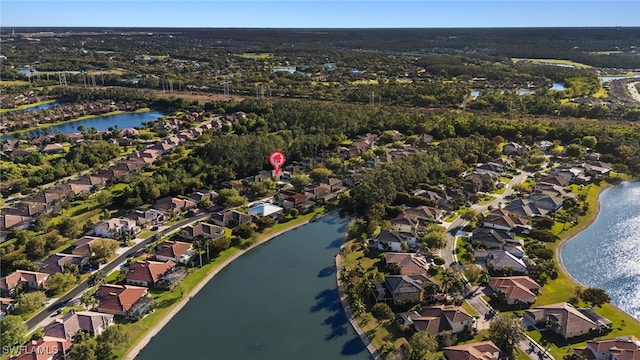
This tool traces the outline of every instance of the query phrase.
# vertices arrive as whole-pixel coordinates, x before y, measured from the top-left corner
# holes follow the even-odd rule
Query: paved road
[[[199,221],[211,216],[211,213],[206,213],[185,219],[141,241],[104,266],[100,270],[107,274],[118,267],[125,262],[128,257],[140,250],[145,248],[148,244],[165,235],[177,229],[194,222]],[[30,331],[34,330],[45,320],[52,315],[56,314],[57,310],[62,307],[70,300],[80,295],[89,288],[88,279],[79,284],[74,288],[55,301],[54,303],[32,317],[26,323]]]
[[[456,258],[454,255],[455,245],[455,234],[464,227],[468,222],[460,217],[457,218],[457,219],[447,225],[447,237],[448,239],[446,247],[440,252],[445,261],[445,266],[449,266],[457,263]],[[471,206],[472,209],[479,213],[486,211],[490,207],[496,208],[500,206],[506,196],[513,194],[513,186],[522,183],[530,173],[522,171],[519,175],[517,175],[506,185],[505,192],[499,195],[491,194],[492,196],[496,196],[496,199],[487,204],[481,205],[475,204]]]

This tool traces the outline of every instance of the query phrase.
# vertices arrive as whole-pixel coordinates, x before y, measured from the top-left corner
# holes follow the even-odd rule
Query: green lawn
[[[534,63],[540,64],[565,65],[570,65],[576,68],[586,69],[592,67],[592,66],[568,60],[558,59],[542,59],[522,58],[512,58],[512,61],[516,63],[522,61],[528,61]]]

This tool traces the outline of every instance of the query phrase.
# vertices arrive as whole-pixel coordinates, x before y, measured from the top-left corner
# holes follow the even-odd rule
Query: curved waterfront
[[[614,304],[634,317],[640,320],[640,260],[640,202],[640,182],[627,182],[604,190],[599,197],[600,211],[594,223],[566,243],[562,249],[561,255],[564,266],[570,275],[585,286],[602,288],[609,294]]]
[[[343,240],[348,219],[341,219],[335,212],[316,221],[285,233],[248,252],[220,271],[147,345],[135,359],[183,358],[188,359],[210,358],[225,359],[368,359],[369,355],[361,341],[353,332],[340,304],[335,276],[335,256]]]

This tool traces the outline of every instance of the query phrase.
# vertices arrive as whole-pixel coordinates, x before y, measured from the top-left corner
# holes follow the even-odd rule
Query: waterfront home
[[[144,287],[129,285],[124,285],[104,284],[95,292],[95,296],[100,302],[97,307],[97,311],[104,313],[136,319],[141,317],[146,313],[152,309],[154,303],[152,298],[148,297],[148,289]]]
[[[165,262],[145,260],[146,261],[137,261],[130,264],[128,272],[126,274],[125,280],[126,284],[139,286],[152,287],[163,277],[169,274],[176,267],[176,263],[170,260]]]
[[[283,208],[273,204],[264,202],[255,202],[248,210],[249,215],[265,217],[266,216],[270,217],[274,219],[278,219],[282,214]]]
[[[70,351],[72,343],[69,339],[45,336],[36,340],[31,340],[19,348],[20,352],[18,355],[12,356],[8,360],[53,360],[66,359]]]
[[[235,210],[229,210],[215,214],[211,218],[212,222],[217,225],[226,227],[230,227],[247,224],[251,222],[253,218],[252,216]]]
[[[493,277],[488,284],[489,288],[495,293],[500,293],[504,294],[504,300],[507,305],[513,305],[519,303],[533,304],[536,300],[536,296],[539,292],[541,286],[528,276],[512,276],[510,277]]]
[[[424,286],[433,281],[425,274],[413,274],[411,275],[387,275],[383,282],[378,282],[374,283],[373,296],[376,302],[388,302],[397,305],[415,304],[425,300],[425,293]]]
[[[524,241],[515,238],[514,234],[503,230],[485,227],[481,227],[474,230],[471,235],[470,238],[471,243],[475,246],[481,246],[487,249],[503,249],[505,245],[514,246],[524,246]]]
[[[176,263],[188,263],[193,257],[196,253],[193,249],[193,244],[185,242],[177,241],[164,241],[156,246],[155,255],[155,259],[159,261],[172,261]]]
[[[403,247],[404,242],[409,249],[417,250],[420,245],[415,235],[411,233],[385,230],[382,230],[377,237],[368,240],[368,246],[379,250],[386,251],[401,252]]]
[[[413,232],[419,230],[417,229],[426,225],[420,221],[420,220],[413,216],[406,214],[400,214],[390,221],[392,226],[392,230],[400,232]]]
[[[595,340],[588,340],[585,348],[581,349],[575,349],[573,353],[587,360],[635,360],[640,359],[640,340],[634,335],[621,337]]]
[[[522,233],[527,234],[532,228],[529,223],[528,219],[512,214],[505,210],[501,209],[498,209],[493,211],[483,218],[482,225],[484,228],[488,228],[510,232]]]
[[[197,238],[214,239],[218,238],[224,235],[224,228],[220,226],[204,222],[200,222],[200,223],[188,225],[184,227],[180,234],[184,239],[192,240]]]
[[[53,144],[48,144],[43,147],[42,147],[41,151],[46,154],[54,154],[63,153],[65,152],[64,148],[61,144],[57,143],[51,143]]]
[[[563,204],[563,199],[553,196],[547,195],[540,193],[532,193],[527,198],[514,200],[503,209],[507,211],[523,217],[529,217],[546,216],[553,212],[559,210]]]
[[[124,218],[114,218],[104,221],[95,225],[93,231],[96,236],[108,238],[120,238],[127,234],[135,235],[141,231],[141,228],[137,225],[135,220]]]
[[[50,274],[46,273],[22,270],[17,270],[4,277],[0,278],[0,296],[14,296],[19,286],[22,292],[35,291],[43,291],[47,289],[46,281]]]
[[[84,256],[60,253],[56,254],[52,255],[45,260],[40,267],[41,271],[49,274],[53,274],[64,271],[64,265],[68,263],[70,264],[74,264],[81,268],[87,263],[89,259]]]
[[[89,311],[73,311],[72,311],[48,324],[44,329],[44,336],[63,338],[71,340],[78,331],[82,331],[94,337],[99,335],[110,326],[114,325],[114,316],[112,315]]]
[[[501,349],[491,341],[483,341],[479,342],[447,347],[443,348],[443,360],[495,360],[510,359],[510,357],[501,353]]]
[[[514,274],[527,274],[527,266],[524,260],[509,252],[504,250],[487,250],[485,251],[475,251],[474,254],[476,260],[476,264],[478,264],[492,273],[503,272],[508,272]]]
[[[399,275],[406,275],[427,273],[429,269],[429,264],[424,256],[419,254],[412,253],[384,252],[384,262],[387,267],[396,267],[399,272]]]
[[[475,323],[476,319],[465,311],[462,307],[451,305],[436,305],[423,307],[418,310],[399,314],[395,319],[401,328],[416,331],[426,331],[434,335],[449,331],[455,333],[459,333],[470,327]]]
[[[588,308],[576,308],[569,303],[564,302],[550,305],[542,306],[526,310],[523,318],[523,322],[528,325],[534,325],[552,331],[566,339],[588,334],[595,331],[610,328],[612,322]]]

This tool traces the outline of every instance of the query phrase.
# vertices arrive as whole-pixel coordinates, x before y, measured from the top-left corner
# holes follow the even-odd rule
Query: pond
[[[249,360],[320,359],[369,359],[369,354],[347,320],[339,301],[335,271],[335,257],[344,238],[348,221],[333,213],[325,217],[282,235],[248,252],[220,271],[147,345],[135,359],[238,359]]]

